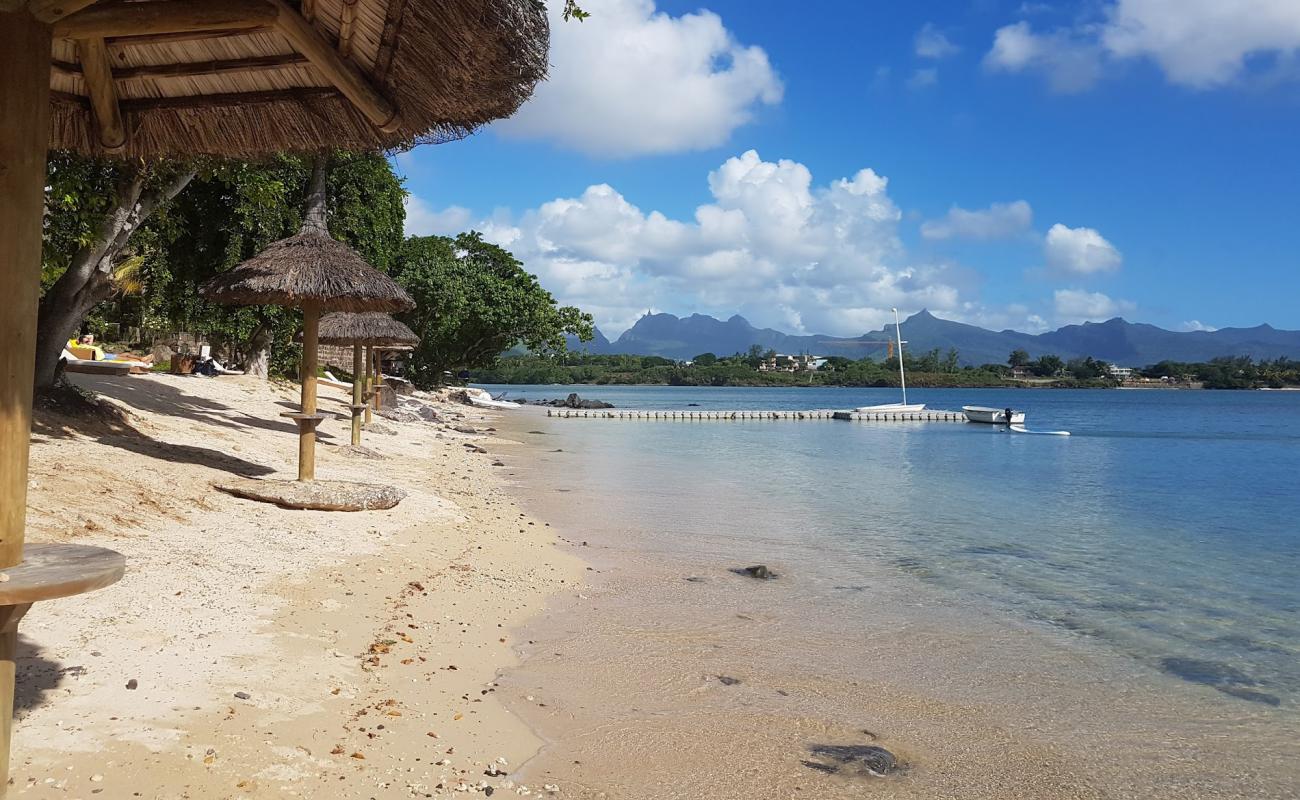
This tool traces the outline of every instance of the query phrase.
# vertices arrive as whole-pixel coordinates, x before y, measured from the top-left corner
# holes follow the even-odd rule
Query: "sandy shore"
[[[519,772],[528,782],[561,784],[566,797],[581,800],[712,800],[716,798],[852,798],[1041,800],[1131,798],[1296,798],[1295,714],[1162,674],[1121,651],[924,583],[885,559],[839,571],[815,550],[765,545],[770,533],[755,517],[777,512],[744,486],[727,495],[728,476],[686,471],[684,481],[702,483],[705,491],[694,493],[668,475],[680,452],[648,442],[656,423],[611,424],[547,419],[519,420],[513,414],[497,423],[509,434],[500,446],[506,460],[518,464],[511,490],[529,510],[551,521],[595,569],[581,593],[569,593],[525,628],[524,664],[505,673],[499,684],[509,707],[541,732],[549,744]],[[760,582],[731,570],[757,561],[756,549],[781,577]],[[893,754],[896,769],[876,774],[880,747]]]
[[[323,424],[317,477],[394,484],[410,494],[395,510],[353,513],[292,511],[225,496],[210,485],[231,475],[292,477],[296,452],[292,425],[278,415],[294,405],[294,389],[240,377],[209,378],[150,376],[78,380],[129,413],[130,428],[41,412],[33,438],[28,541],[69,541],[113,547],[129,559],[125,580],[101,592],[36,606],[22,625],[11,795],[24,797],[381,798],[440,796],[462,791],[550,794],[544,786],[522,788],[507,774],[541,743],[495,696],[497,671],[516,663],[512,630],[531,617],[556,593],[572,593],[586,565],[554,546],[556,537],[544,522],[525,516],[502,488],[509,466],[464,445],[473,441],[493,449],[494,440],[455,427],[489,428],[491,420],[467,406],[430,401],[421,408],[438,421],[380,421],[365,440],[380,459],[344,454],[348,428],[342,419]],[[321,408],[342,412],[343,392],[324,389]]]

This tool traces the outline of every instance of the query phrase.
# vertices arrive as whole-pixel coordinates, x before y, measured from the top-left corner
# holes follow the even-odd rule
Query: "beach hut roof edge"
[[[277,305],[294,307],[315,304],[325,311],[371,312],[394,312],[408,310],[414,307],[414,301],[392,278],[368,265],[360,255],[349,246],[313,229],[305,229],[296,235],[274,242],[258,254],[203,284],[199,292],[212,301],[227,305]]]
[[[393,349],[412,346],[418,343],[418,337],[409,327],[385,313],[375,312],[335,312],[323,316],[319,322],[318,341],[323,344],[336,345],[351,345],[356,344]]]
[[[54,37],[50,81],[52,108],[50,148],[90,155],[140,158],[210,156],[251,159],[277,152],[311,152],[327,149],[390,150],[463,138],[481,126],[514,113],[546,75],[549,28],[543,4],[531,0],[144,0],[126,3],[74,3],[75,12],[52,20]]]

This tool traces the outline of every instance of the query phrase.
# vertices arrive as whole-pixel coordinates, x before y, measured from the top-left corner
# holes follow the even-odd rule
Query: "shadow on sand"
[[[189,463],[245,477],[265,476],[276,470],[209,447],[162,442],[149,436],[132,425],[128,414],[75,388],[64,386],[38,397],[33,422],[33,435],[60,438],[74,434],[89,437],[103,444],[172,463]],[[131,407],[195,422],[195,440],[204,439],[202,426],[213,425],[235,429],[253,428],[284,434],[287,448],[298,430],[292,421],[262,419],[224,404],[188,393],[170,384],[138,377],[103,377],[79,375],[75,386],[124,403]],[[333,437],[318,431],[318,440],[329,442]]]
[[[65,666],[44,656],[40,648],[31,639],[20,633],[16,650],[16,683],[14,701],[14,717],[19,720],[28,712],[45,704],[47,697],[59,687],[68,676],[77,676],[86,672],[83,666]]]

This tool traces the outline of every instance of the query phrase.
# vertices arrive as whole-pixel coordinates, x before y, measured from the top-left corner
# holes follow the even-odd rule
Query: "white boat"
[[[1022,411],[1011,410],[1011,419],[1007,420],[1007,409],[1003,409],[975,406],[963,406],[962,410],[969,422],[1005,425],[1024,425],[1026,414]]]
[[[854,410],[857,412],[869,413],[874,412],[914,412],[924,410],[926,404],[889,403],[859,407]]]
[[[901,338],[901,330],[897,308],[892,308],[895,317],[897,348],[900,376],[900,383],[902,395],[902,402],[871,405],[856,408],[855,411],[861,413],[886,412],[916,412],[924,410],[925,404],[907,404],[906,382],[903,361],[903,346],[904,342]]]
[[[521,407],[518,403],[506,401],[492,397],[487,391],[473,387],[465,388],[465,395],[472,406],[504,410],[517,410]]]
[[[1065,436],[1071,436],[1070,432],[1066,431],[1052,431],[1030,430],[1018,425],[1012,425],[1008,428],[1013,432],[1018,433],[1038,435]]]
[[[512,402],[496,400],[491,398],[483,398],[475,396],[470,396],[469,399],[471,404],[477,407],[505,410],[519,410],[520,404]]]

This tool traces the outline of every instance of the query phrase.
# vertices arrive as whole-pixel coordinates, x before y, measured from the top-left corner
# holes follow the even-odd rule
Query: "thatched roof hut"
[[[91,3],[86,0],[32,0],[36,16],[52,23],[54,36],[50,78],[53,104],[50,147],[93,155],[253,157],[276,150],[305,151],[326,148],[377,150],[460,138],[483,124],[512,114],[529,96],[546,71],[549,30],[542,4],[529,0],[154,0]]]
[[[319,325],[318,338],[320,343],[332,345],[355,345],[379,347],[386,349],[396,349],[409,347],[418,343],[419,339],[410,328],[387,314],[375,312],[357,313],[337,312],[322,316]]]
[[[326,220],[326,159],[318,156],[314,165],[303,224],[299,233],[275,242],[227,272],[215,276],[200,287],[200,294],[217,303],[229,305],[277,305],[302,308],[313,311],[394,312],[414,308],[415,302],[392,278],[370,266],[355,250],[329,236]]]
[[[0,441],[0,564],[10,585],[27,592],[0,597],[0,611],[11,646],[17,621],[31,602],[95,590],[120,578],[124,558],[111,551],[79,545],[24,546],[28,457],[47,151],[53,149],[137,158],[208,155],[253,158],[280,151],[377,150],[457,138],[520,107],[545,73],[548,36],[544,5],[531,0],[283,0],[0,0],[0,296],[5,304],[0,323]],[[319,307],[377,310],[403,308],[410,300],[390,283],[370,284],[365,302],[337,300],[338,279],[352,269],[323,232],[323,222],[316,238],[278,244],[311,254],[289,275],[273,255],[223,289],[241,302],[275,293],[303,309],[312,371],[305,371],[300,429],[300,480],[314,456],[315,325]],[[7,780],[14,673],[0,670],[0,786]]]
[[[215,277],[202,287],[201,293],[217,303],[232,305],[277,305],[299,307],[307,303],[318,303],[323,309],[350,311],[403,311],[413,307],[413,300],[395,281],[367,264],[357,252],[347,245],[317,231],[305,230],[293,236],[274,242],[261,252],[229,271]]]

